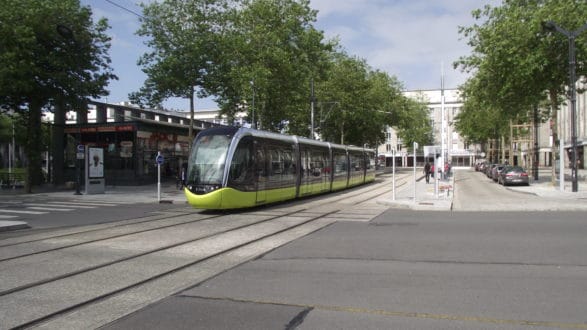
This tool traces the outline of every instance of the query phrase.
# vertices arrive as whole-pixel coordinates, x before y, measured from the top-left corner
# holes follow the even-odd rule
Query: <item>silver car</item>
[[[501,172],[498,177],[498,182],[504,186],[514,184],[529,185],[529,177],[527,172],[522,167],[518,166],[506,166]]]

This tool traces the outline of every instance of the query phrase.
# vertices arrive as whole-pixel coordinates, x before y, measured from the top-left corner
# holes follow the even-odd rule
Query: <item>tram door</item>
[[[255,166],[257,186],[256,189],[256,202],[259,203],[266,201],[266,190],[267,174],[266,159],[264,150],[262,145],[255,143]]]

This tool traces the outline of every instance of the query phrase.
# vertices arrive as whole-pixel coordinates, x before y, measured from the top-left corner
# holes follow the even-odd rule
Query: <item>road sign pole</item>
[[[393,185],[392,194],[392,198],[395,202],[396,198],[396,188],[395,165],[395,161],[396,153],[395,149],[392,149],[392,160],[393,158],[392,167],[392,177]]]
[[[157,183],[157,190],[158,202],[162,201],[161,200],[161,166],[162,160],[161,162],[162,157],[160,152],[158,152],[157,159],[156,157],[157,163],[158,178]]]

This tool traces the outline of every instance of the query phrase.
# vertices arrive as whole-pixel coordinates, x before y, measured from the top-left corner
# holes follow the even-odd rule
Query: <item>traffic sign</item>
[[[77,152],[80,153],[84,153],[85,151],[85,145],[81,144],[77,145]]]
[[[156,163],[159,165],[162,165],[164,162],[164,157],[161,155],[157,155],[156,159]]]

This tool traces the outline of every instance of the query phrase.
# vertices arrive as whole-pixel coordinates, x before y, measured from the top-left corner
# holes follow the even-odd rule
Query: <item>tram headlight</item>
[[[218,185],[207,185],[209,186],[205,186],[205,193],[208,193],[216,190],[220,188],[220,186]]]
[[[196,194],[201,195],[209,193],[221,188],[221,186],[219,185],[188,185],[188,189],[192,192]]]

